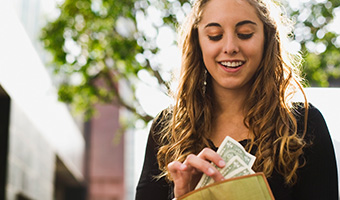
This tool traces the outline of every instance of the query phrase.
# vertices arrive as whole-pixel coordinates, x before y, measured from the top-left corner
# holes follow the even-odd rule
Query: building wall
[[[82,134],[77,126],[66,105],[58,101],[57,92],[51,78],[32,43],[33,40],[39,38],[29,38],[26,32],[13,9],[10,0],[1,1],[0,8],[0,24],[3,31],[0,32],[0,83],[4,89],[13,100],[22,110],[48,141],[58,155],[79,180],[83,179],[82,171],[83,167],[84,139]]]
[[[54,182],[54,176],[56,157],[52,147],[40,133],[21,109],[14,103],[12,103],[10,113],[9,136],[9,145],[7,173],[7,186],[6,188],[7,200],[16,200],[18,195],[20,194],[30,199],[41,200],[53,200]]]
[[[98,113],[91,121],[90,130],[91,130],[90,143],[88,186],[89,190],[89,200],[125,200],[124,175],[124,142],[123,137],[119,138],[119,112],[118,108],[111,105],[99,105],[96,106]]]
[[[11,100],[11,104],[9,128],[9,135],[6,176],[6,186],[1,185],[6,191],[6,200],[30,199],[39,200],[52,200],[85,199],[83,168],[85,141],[81,132],[70,113],[66,105],[58,101],[57,92],[48,73],[32,43],[36,43],[38,36],[27,34],[40,27],[36,17],[40,15],[38,7],[46,0],[19,0],[21,1],[1,0],[0,5],[0,85]],[[19,20],[20,14],[16,13],[13,5],[14,1],[21,12],[30,13],[27,17],[36,16],[33,18],[27,19],[23,22]]]
[[[0,199],[5,199],[6,194],[5,193],[5,187],[7,183],[6,181],[7,173],[8,154],[9,126],[9,117],[11,100],[7,93],[6,93],[0,85],[0,111],[1,109],[0,116],[0,164],[1,162],[0,169]]]
[[[10,138],[9,145],[7,181],[6,191],[8,200],[16,200],[19,194],[22,199],[47,200],[87,199],[84,195],[86,183],[88,184],[88,200],[95,200],[121,200],[125,199],[124,176],[124,141],[123,136],[117,146],[113,143],[119,128],[119,113],[118,108],[111,106],[98,106],[98,116],[90,122],[90,131],[84,130],[90,133],[89,142],[85,140],[79,128],[74,124],[74,120],[68,112],[65,105],[57,101],[56,89],[42,61],[44,56],[37,41],[43,18],[41,14],[41,8],[54,0],[6,0],[0,2],[0,24],[5,31],[0,33],[0,83],[13,101],[13,107],[10,114]],[[87,161],[84,172],[83,166],[84,156]],[[85,155],[85,151],[89,151],[89,155]]]

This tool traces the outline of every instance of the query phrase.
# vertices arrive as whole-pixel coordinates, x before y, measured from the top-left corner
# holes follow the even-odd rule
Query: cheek
[[[201,45],[202,54],[204,61],[206,64],[214,61],[217,56],[218,56],[219,52],[218,46],[207,42],[202,42]]]
[[[255,62],[259,64],[259,63],[262,59],[263,55],[263,49],[261,48],[254,48],[252,52],[250,52],[251,55]]]
[[[245,48],[246,52],[247,51],[248,56],[252,58],[254,62],[257,62],[255,63],[260,64],[261,60],[262,60],[264,47],[262,46],[264,46],[263,41],[259,40],[260,41],[254,42],[252,45],[248,45],[248,48]]]
[[[215,59],[216,57],[213,51],[206,50],[205,52],[202,51],[203,56],[203,60],[205,67],[209,70],[207,71],[211,71],[208,69],[212,69],[215,65]]]
[[[204,63],[206,66],[214,62],[214,61],[218,55],[220,51],[220,48],[218,43],[211,42],[208,38],[203,35],[205,34],[200,34],[199,32],[199,42],[201,50]]]

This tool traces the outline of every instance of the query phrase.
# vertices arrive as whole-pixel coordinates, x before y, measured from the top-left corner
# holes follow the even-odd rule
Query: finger
[[[185,194],[190,191],[189,183],[190,179],[190,173],[184,171],[188,168],[185,164],[183,164],[178,161],[174,161],[168,164],[168,170],[173,180],[174,184],[174,194],[177,198],[177,196],[181,196]]]
[[[168,169],[172,177],[176,179],[177,177],[178,172],[186,170],[188,167],[184,164],[180,163],[182,162],[176,161],[172,161],[174,162],[170,162],[167,167],[168,167]]]
[[[192,154],[188,156],[184,163],[185,164],[189,167],[195,168],[197,170],[202,172],[207,175],[211,177],[216,181],[220,181],[225,179],[224,178],[220,172],[209,162],[208,161],[201,158]]]
[[[186,165],[181,163],[182,162],[176,161],[172,161],[174,162],[170,162],[168,165],[168,168],[169,172],[177,173],[175,172],[179,171],[184,170],[188,167]]]
[[[205,148],[198,154],[198,158],[199,157],[205,160],[213,162],[215,165],[221,168],[223,168],[224,167],[226,163],[225,162],[220,155],[211,149],[209,148]]]

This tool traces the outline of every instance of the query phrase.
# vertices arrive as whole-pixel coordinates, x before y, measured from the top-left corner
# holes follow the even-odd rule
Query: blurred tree
[[[305,60],[303,67],[304,73],[309,84],[313,86],[320,86],[325,87],[329,86],[330,81],[337,81],[337,85],[340,85],[340,26],[340,0],[314,0],[298,1],[290,0],[283,2],[286,6],[288,14],[290,15],[295,23],[294,39],[299,44]],[[334,21],[336,16],[338,18]]]
[[[59,17],[45,26],[42,30],[41,39],[45,47],[52,55],[51,65],[59,88],[59,99],[70,104],[77,111],[85,111],[87,118],[92,117],[94,110],[93,105],[100,102],[122,106],[134,113],[137,119],[141,119],[145,122],[150,121],[153,117],[144,112],[135,95],[136,84],[140,83],[140,71],[147,72],[157,80],[159,89],[168,94],[170,90],[169,83],[170,79],[155,60],[156,55],[159,49],[155,40],[161,27],[169,27],[174,30],[177,23],[181,21],[190,8],[188,1],[182,0],[66,0],[59,6],[60,12]],[[336,0],[325,1],[321,0],[314,0],[299,2],[293,0],[285,3],[288,12],[296,22],[294,36],[305,56],[304,71],[308,80],[312,85],[327,86],[330,78],[336,79],[340,77],[340,36],[330,25],[336,13],[340,14],[340,2]],[[125,89],[119,88],[119,82],[129,85]]]
[[[54,21],[50,22],[42,29],[41,36],[44,46],[51,54],[53,58],[50,64],[53,70],[59,89],[58,95],[61,101],[71,104],[76,111],[85,111],[87,117],[92,117],[94,110],[93,105],[99,102],[118,105],[122,106],[136,115],[136,117],[146,122],[150,121],[153,117],[145,113],[136,99],[135,92],[135,85],[139,80],[138,73],[143,70],[148,72],[157,79],[160,89],[168,94],[169,84],[161,75],[161,71],[154,63],[153,59],[158,50],[154,36],[147,33],[151,31],[157,32],[160,27],[167,25],[174,29],[177,21],[176,15],[182,12],[183,1],[169,2],[165,0],[155,1],[143,0],[66,0],[59,7],[61,15]],[[159,10],[163,11],[158,21],[154,20],[147,30],[142,31],[145,19],[151,19],[153,14]],[[118,82],[130,85],[121,91]],[[190,6],[187,2],[186,7]]]

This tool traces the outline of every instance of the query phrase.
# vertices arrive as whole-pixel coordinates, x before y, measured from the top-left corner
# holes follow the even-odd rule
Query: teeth
[[[244,63],[240,61],[238,62],[229,62],[223,61],[225,62],[221,62],[221,64],[227,67],[237,67],[243,64]]]

